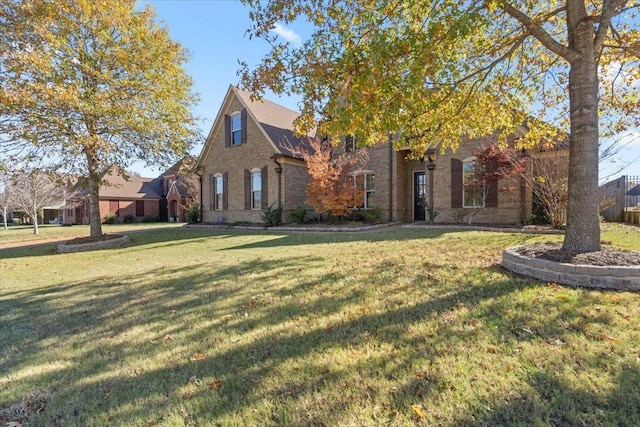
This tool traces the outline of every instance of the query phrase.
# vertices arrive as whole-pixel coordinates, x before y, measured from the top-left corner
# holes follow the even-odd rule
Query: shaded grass
[[[640,425],[640,296],[627,292],[603,292],[556,286],[516,277],[497,266],[503,247],[540,240],[556,241],[562,237],[437,230],[397,229],[354,234],[266,233],[175,229],[134,234],[128,247],[56,256],[47,246],[0,253],[2,284],[0,293],[0,409],[14,404],[35,390],[47,390],[52,397],[44,411],[32,417],[31,425],[414,425]]]
[[[68,226],[43,224],[39,226],[39,234],[33,234],[33,227],[28,225],[11,226],[6,230],[0,227],[0,245],[5,244],[19,242],[28,242],[38,240],[56,239],[63,238],[85,237],[90,234],[90,225],[78,225]],[[103,224],[102,229],[104,234],[113,233],[118,233],[126,231],[147,230],[154,228],[171,228],[180,227],[184,225],[180,223],[137,223],[135,224]]]

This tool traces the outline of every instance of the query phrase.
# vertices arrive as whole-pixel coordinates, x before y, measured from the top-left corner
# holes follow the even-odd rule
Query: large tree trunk
[[[570,120],[570,153],[568,183],[567,229],[563,245],[564,249],[580,253],[601,250],[598,202],[595,196],[598,190],[598,87],[597,62],[593,41],[593,26],[584,9],[584,3],[579,1],[567,1],[569,47],[579,53],[579,57],[571,61],[569,76]]]
[[[88,165],[88,185],[89,195],[90,237],[98,238],[102,236],[101,217],[99,207],[99,190],[101,177],[97,169],[97,163],[94,157],[91,153],[87,153]]]

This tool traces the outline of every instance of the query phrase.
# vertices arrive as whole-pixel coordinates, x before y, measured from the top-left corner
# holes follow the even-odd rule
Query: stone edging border
[[[96,242],[77,244],[58,244],[58,253],[69,253],[93,250],[110,248],[119,246],[129,242],[130,240],[129,236],[123,235],[121,237],[102,241]]]
[[[204,224],[188,224],[183,227],[188,228],[205,228],[230,229],[264,231],[313,232],[356,232],[372,230],[394,226],[399,224],[399,222],[388,222],[390,223],[376,224],[368,226],[348,227],[312,227],[298,226],[294,227],[288,226],[276,226],[272,227],[260,226],[247,226]]]
[[[640,266],[596,266],[562,263],[521,255],[515,251],[520,245],[503,250],[502,266],[512,272],[545,281],[583,287],[636,291],[640,291]]]
[[[445,224],[426,224],[420,223],[418,224],[415,223],[411,224],[406,224],[401,226],[405,228],[442,229],[472,231],[482,231],[499,232],[514,233],[537,234],[546,234],[561,235],[565,233],[563,230],[547,229],[534,229],[507,227],[473,225]]]

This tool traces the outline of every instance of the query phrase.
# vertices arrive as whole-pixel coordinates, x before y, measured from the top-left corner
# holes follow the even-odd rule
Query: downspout
[[[393,170],[393,135],[389,132],[388,139],[388,153],[389,161],[388,159],[389,181],[389,187],[388,191],[389,195],[388,200],[389,218],[389,222],[393,221]]]
[[[283,169],[281,163],[279,163],[275,157],[273,159],[277,166],[276,165],[275,171],[277,174],[277,195],[278,209],[281,209],[282,205],[281,198],[281,187],[282,177],[281,179]]]

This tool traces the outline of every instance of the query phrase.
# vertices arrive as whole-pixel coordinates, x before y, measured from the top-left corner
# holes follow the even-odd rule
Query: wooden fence
[[[625,222],[633,224],[640,224],[640,176],[622,176],[614,180],[608,182],[601,186],[599,190],[599,198],[601,206],[607,207],[601,213],[605,220],[611,222]]]

